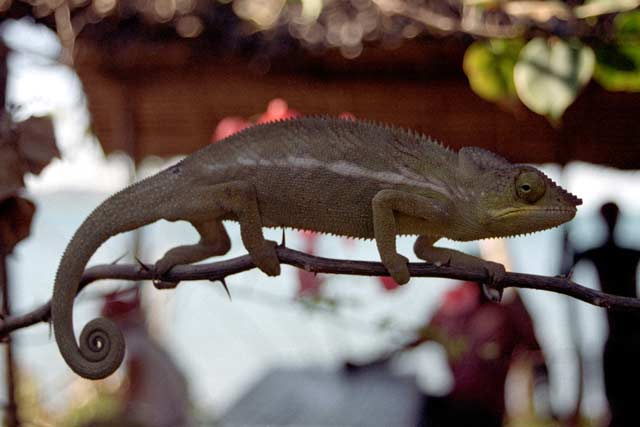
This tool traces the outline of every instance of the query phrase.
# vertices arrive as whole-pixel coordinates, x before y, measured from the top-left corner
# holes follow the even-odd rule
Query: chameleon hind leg
[[[262,219],[260,214],[257,195],[253,184],[241,181],[235,181],[216,186],[216,194],[211,196],[217,198],[219,204],[225,211],[234,215],[240,226],[241,239],[255,265],[268,276],[276,276],[280,274],[280,262],[276,252],[277,242],[265,239],[262,232]]]
[[[179,246],[171,249],[165,253],[163,257],[155,263],[155,273],[160,277],[166,273],[176,265],[194,263],[215,256],[225,255],[230,249],[231,245],[229,237],[221,221],[217,220],[212,220],[205,222],[192,221],[192,224],[198,232],[200,236],[200,240],[197,244]]]
[[[221,222],[222,218],[236,220],[240,226],[242,242],[257,267],[270,276],[274,276],[280,274],[280,264],[276,252],[276,242],[263,239],[262,222],[259,210],[257,197],[254,186],[241,180],[213,185],[194,185],[181,192],[177,192],[165,208],[168,213],[162,217],[171,221],[186,220],[192,223],[201,236],[200,242],[194,245],[179,246],[168,251],[156,265],[156,272],[162,274],[175,265],[196,262],[217,255],[225,254],[230,248],[229,238]]]

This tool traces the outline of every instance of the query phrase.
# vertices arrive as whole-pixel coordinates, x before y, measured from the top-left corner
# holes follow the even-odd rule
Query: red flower
[[[266,112],[261,115],[258,119],[256,123],[263,123],[297,117],[301,115],[297,110],[290,109],[286,101],[280,98],[275,98],[269,102]]]
[[[212,136],[211,142],[216,142],[228,137],[252,125],[251,123],[240,117],[235,117],[231,116],[223,119],[219,122]]]
[[[464,282],[445,294],[444,297],[441,308],[444,314],[451,315],[459,315],[472,309],[479,305],[480,301],[480,288],[478,284],[474,282]]]
[[[380,276],[379,279],[383,287],[386,291],[393,291],[399,287],[400,286],[396,283],[394,279],[388,276]]]

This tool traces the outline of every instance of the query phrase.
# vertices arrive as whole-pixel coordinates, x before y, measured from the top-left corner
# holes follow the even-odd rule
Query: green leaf
[[[622,39],[632,37],[637,39],[640,35],[640,11],[633,11],[618,14],[615,18],[614,23],[614,28],[615,34],[617,39]]]
[[[603,46],[596,50],[597,63],[594,75],[595,80],[608,91],[640,91],[640,43],[637,44],[615,45],[616,44]]]
[[[485,99],[494,102],[502,100],[516,98],[516,94],[513,79],[513,71],[519,52],[523,45],[521,40],[490,40],[474,42],[465,53],[463,64],[463,68],[469,80],[470,85],[474,92]]]
[[[614,42],[597,48],[596,53],[597,62],[594,77],[605,89],[612,91],[640,91],[640,11],[621,13],[617,15],[614,21]]]
[[[515,88],[519,97],[528,108],[537,113],[548,117],[553,120],[558,120],[576,98],[580,91],[592,77],[595,64],[595,55],[591,48],[583,45],[578,41],[571,41],[555,39],[534,38],[522,49],[519,59],[514,69]]]

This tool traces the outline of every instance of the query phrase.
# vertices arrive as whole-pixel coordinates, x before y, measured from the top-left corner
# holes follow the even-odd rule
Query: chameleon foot
[[[277,243],[269,240],[265,240],[263,245],[253,250],[249,251],[254,264],[262,271],[269,276],[278,276],[280,273],[280,262],[276,252]]]
[[[171,258],[174,258],[168,255],[170,254],[168,253],[155,263],[154,268],[154,276],[159,278],[163,276],[171,270],[174,266],[180,264]]]
[[[155,264],[153,270],[153,282],[154,286],[158,289],[170,289],[175,288],[178,284],[178,282],[174,282],[163,280],[163,276],[164,276],[176,265],[181,264],[177,258],[176,260],[175,251],[172,256],[172,250],[170,250],[159,260]]]
[[[481,285],[483,292],[488,299],[493,302],[500,302],[503,294],[503,288],[500,286],[493,286],[499,284],[503,280],[506,273],[505,267],[501,264],[489,261],[485,261],[483,267],[489,278],[489,283]]]
[[[409,270],[407,265],[408,259],[401,255],[398,254],[389,260],[384,260],[383,263],[387,269],[390,275],[394,280],[397,284],[402,285],[407,283],[410,279],[410,275]]]

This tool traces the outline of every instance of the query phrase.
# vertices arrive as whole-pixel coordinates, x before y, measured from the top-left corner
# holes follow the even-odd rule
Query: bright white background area
[[[426,322],[443,292],[451,288],[451,281],[439,279],[413,279],[410,284],[394,292],[385,292],[375,279],[327,275],[328,293],[344,302],[336,313],[310,310],[293,301],[297,279],[292,268],[284,267],[282,276],[270,279],[256,269],[227,279],[234,300],[230,303],[221,285],[205,282],[181,284],[176,291],[157,291],[150,285],[143,285],[155,331],[188,377],[195,406],[204,413],[217,416],[272,366],[338,365],[348,359],[366,360],[410,337],[406,332]],[[30,238],[19,244],[9,261],[14,313],[23,313],[50,299],[56,267],[67,243],[86,215],[110,194],[128,184],[132,164],[124,155],[114,154],[105,159],[98,143],[88,131],[89,122],[79,80],[70,69],[53,62],[59,47],[52,33],[23,23],[3,27],[5,41],[18,52],[10,58],[9,101],[23,107],[21,115],[48,113],[54,117],[62,158],[54,160],[40,176],[27,179],[27,196],[38,204]],[[570,164],[562,170],[554,165],[542,166],[547,173],[585,201],[569,228],[572,241],[579,250],[600,243],[605,233],[598,216],[599,205],[611,199],[620,204],[623,213],[618,242],[631,247],[640,240],[640,173],[622,172],[586,164]],[[560,412],[570,409],[575,397],[576,372],[575,347],[569,329],[569,299],[560,295],[535,291],[521,292],[535,321],[536,329],[550,366],[553,403]],[[16,355],[20,370],[38,380],[47,406],[60,411],[74,396],[75,384],[81,381],[64,365],[46,324],[20,330],[16,335]],[[581,335],[580,345],[587,359],[587,379],[584,407],[591,416],[603,412],[605,405],[599,364],[606,331],[604,311],[575,301]],[[561,256],[561,231],[555,230],[507,241],[515,272],[557,275]],[[445,391],[449,379],[444,360],[436,346],[428,346],[403,357],[397,369],[417,374],[423,388],[435,392]],[[187,224],[160,222],[143,229],[141,255],[144,261],[153,262],[172,246],[195,241],[197,235]],[[341,239],[325,236],[320,239],[318,255],[340,258],[378,260],[374,243],[357,241],[346,244]],[[78,329],[97,314],[99,303],[95,295],[123,284],[93,284],[76,302],[76,325]],[[97,252],[90,264],[111,262],[129,251],[130,235],[115,236]],[[583,264],[575,271],[575,281],[597,288],[592,267]],[[177,160],[147,159],[139,169],[139,177],[152,173]],[[228,257],[244,254],[236,224],[228,224],[234,247]],[[399,239],[399,250],[413,260],[411,239]],[[287,232],[287,245],[299,249],[302,244],[296,232]],[[475,244],[444,243],[469,252],[478,252]],[[266,237],[279,241],[280,230],[269,230]],[[387,319],[392,325],[383,331],[376,325]]]

